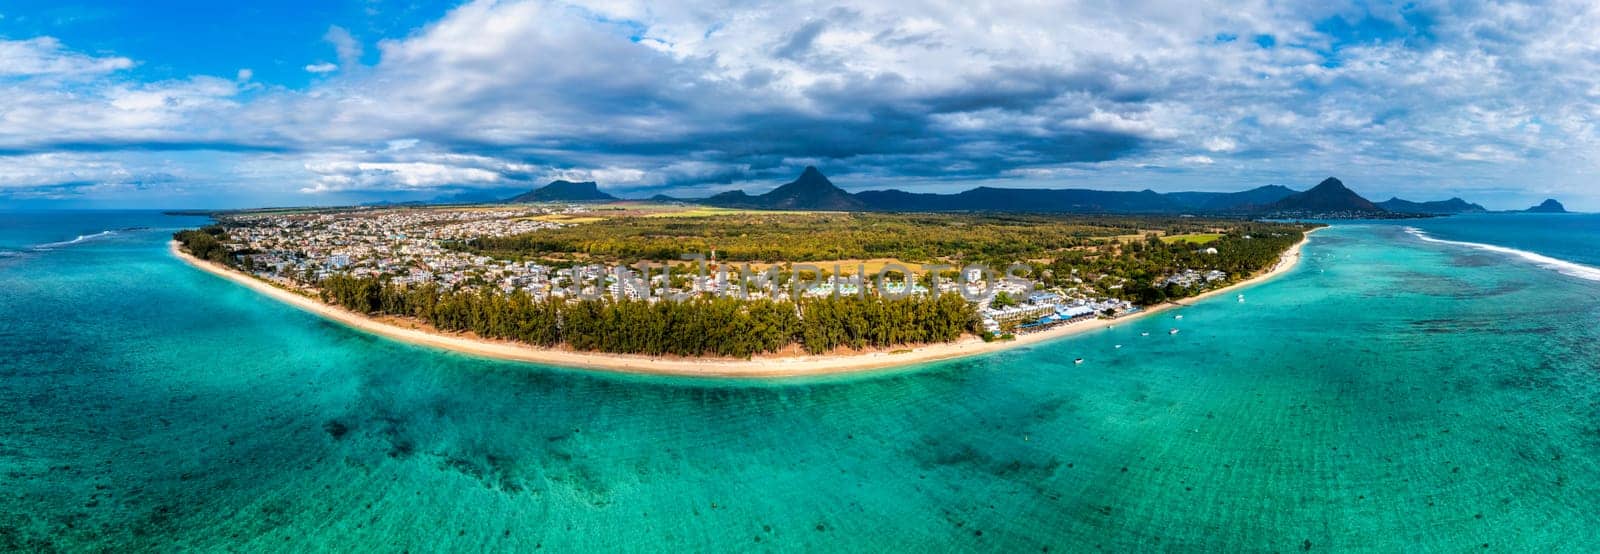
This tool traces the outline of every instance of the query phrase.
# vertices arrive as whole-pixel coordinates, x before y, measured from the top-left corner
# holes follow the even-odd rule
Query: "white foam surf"
[[[1464,247],[1513,256],[1538,266],[1553,270],[1566,275],[1593,281],[1600,281],[1600,269],[1527,251],[1487,244],[1447,240],[1433,237],[1420,229],[1413,227],[1406,227],[1407,232],[1426,242]]]
[[[70,246],[93,240],[109,237],[115,235],[116,231],[107,230],[92,234],[86,235],[80,235],[73,239],[65,241],[47,243],[34,246],[31,249],[38,250],[48,250]]]

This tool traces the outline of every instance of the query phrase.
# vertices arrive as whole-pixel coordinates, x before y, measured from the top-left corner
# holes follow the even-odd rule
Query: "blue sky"
[[[448,2],[44,2],[16,0],[0,5],[0,189],[0,206],[209,207],[334,204],[381,199],[490,198],[559,178],[593,180],[619,195],[703,195],[734,188],[762,191],[815,164],[845,188],[951,192],[975,186],[1233,191],[1272,183],[1304,188],[1332,174],[1369,197],[1429,200],[1459,196],[1497,208],[1520,208],[1552,195],[1579,209],[1600,210],[1600,189],[1591,184],[1600,151],[1600,8],[1585,2],[1471,4],[1171,1],[987,3],[941,0],[886,3],[584,0]]]
[[[369,53],[379,38],[400,37],[444,15],[455,2],[338,2],[294,0],[266,3],[154,0],[138,2],[74,2],[13,0],[0,9],[0,34],[10,39],[50,36],[80,52],[127,57],[138,62],[125,73],[127,78],[144,81],[185,78],[194,75],[234,75],[240,68],[250,68],[257,81],[298,88],[308,87],[318,75],[304,70],[308,60],[338,62],[337,49],[324,38],[334,25],[347,30]],[[376,55],[365,55],[362,63],[376,62]]]

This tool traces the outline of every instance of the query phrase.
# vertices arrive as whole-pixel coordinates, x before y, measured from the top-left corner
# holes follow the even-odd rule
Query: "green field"
[[[1202,245],[1211,243],[1221,238],[1223,233],[1189,233],[1187,234],[1170,235],[1161,237],[1162,241],[1169,244],[1180,242],[1188,242],[1193,244]]]

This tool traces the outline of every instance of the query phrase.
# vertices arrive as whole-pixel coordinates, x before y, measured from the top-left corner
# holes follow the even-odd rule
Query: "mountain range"
[[[1392,198],[1387,201],[1376,203],[1380,207],[1391,212],[1441,215],[1488,212],[1483,206],[1458,198],[1453,198],[1444,201],[1422,202],[1413,202],[1397,198]]]
[[[1052,189],[979,187],[953,194],[921,193],[890,189],[851,193],[833,184],[819,169],[808,165],[796,179],[757,196],[737,189],[698,199],[655,195],[650,201],[688,203],[741,209],[787,210],[929,212],[962,211],[1133,214],[1217,214],[1302,217],[1389,217],[1413,215],[1442,215],[1488,211],[1481,206],[1458,198],[1429,202],[1414,202],[1396,198],[1380,203],[1371,202],[1345,186],[1340,180],[1330,177],[1307,191],[1298,191],[1282,185],[1269,185],[1239,192],[1202,192],[1108,191],[1085,189]],[[506,202],[611,202],[619,199],[600,190],[594,182],[557,181],[512,198]],[[1561,209],[1553,200],[1530,211]]]

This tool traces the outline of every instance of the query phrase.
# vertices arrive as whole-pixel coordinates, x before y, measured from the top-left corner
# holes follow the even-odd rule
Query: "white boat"
[[[1179,329],[1174,328],[1169,331],[1170,336],[1171,335],[1175,335],[1179,333]]]
[[[1243,294],[1239,294],[1237,298],[1238,302],[1242,303],[1245,302],[1245,297]]]
[[[1124,347],[1122,346],[1124,345],[1118,344],[1113,348],[1117,349],[1120,349]]]
[[[1073,362],[1076,364],[1080,364],[1084,363],[1084,359],[1082,358],[1078,358]]]
[[[1148,332],[1145,332],[1141,333],[1141,336],[1150,336],[1150,333]]]
[[[1181,320],[1185,317],[1184,316],[1180,314],[1181,315],[1175,315],[1174,318],[1176,320]]]

